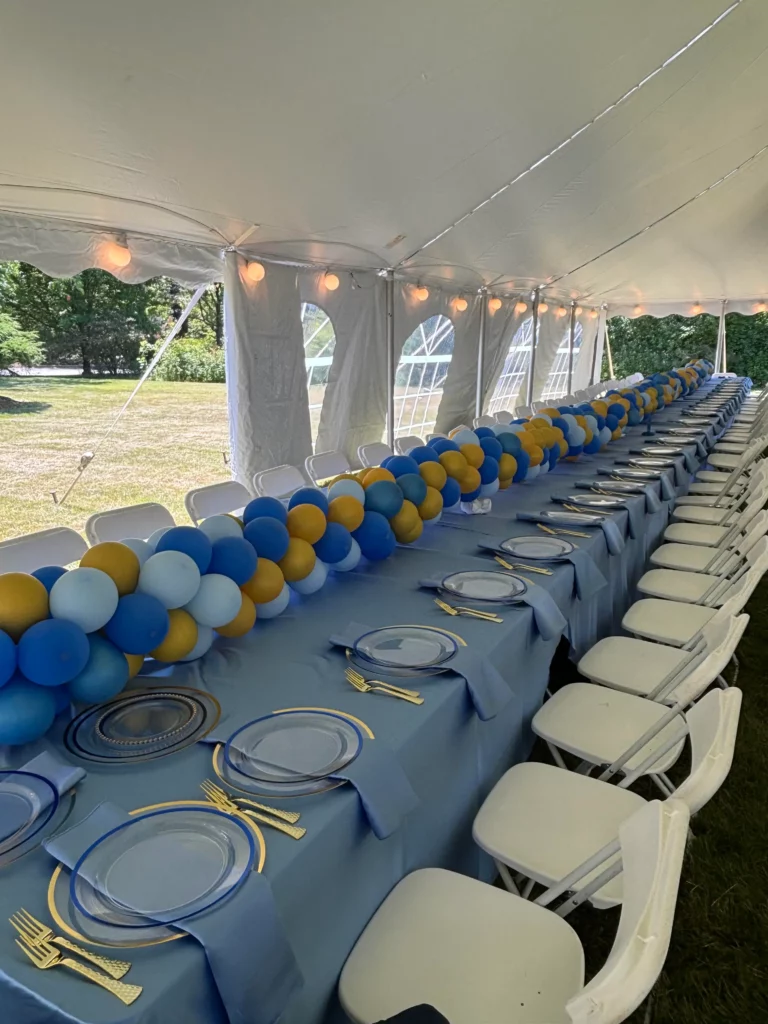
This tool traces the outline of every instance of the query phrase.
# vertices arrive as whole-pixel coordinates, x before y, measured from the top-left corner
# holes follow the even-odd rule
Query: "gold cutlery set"
[[[560,528],[555,529],[540,523],[537,525],[540,530],[554,536],[563,535],[573,536],[588,539],[589,534],[582,532],[568,529]],[[578,547],[578,544],[573,546]]]
[[[550,576],[553,575],[553,571],[548,569],[528,565],[521,563],[511,563],[499,555],[494,555],[495,561],[504,568],[510,571],[517,572],[524,572]],[[535,581],[528,581],[532,583]]]
[[[348,667],[345,671],[345,680],[361,693],[378,693],[419,705],[423,704],[424,700],[417,691],[406,689],[378,680],[369,680],[353,669]]]
[[[435,604],[444,612],[452,616],[459,616],[463,615],[480,619],[486,621],[498,623],[503,623],[503,619],[494,613],[482,611],[464,606],[456,605],[452,605],[438,598],[434,598]]]

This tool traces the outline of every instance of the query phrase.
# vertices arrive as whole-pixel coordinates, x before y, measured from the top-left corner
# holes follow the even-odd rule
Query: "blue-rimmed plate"
[[[441,668],[457,653],[458,644],[449,634],[430,627],[415,625],[399,625],[379,628],[365,633],[356,640],[353,646],[353,654],[362,661],[385,670],[400,670],[417,671]]]
[[[524,580],[512,574],[490,570],[470,570],[457,572],[444,577],[440,587],[441,591],[451,596],[476,602],[503,604],[514,603],[527,592],[528,586]]]
[[[252,832],[245,823],[214,808],[174,807],[137,816],[103,835],[84,852],[75,865],[70,876],[70,898],[77,909],[87,917],[121,928],[142,929],[157,923],[168,925],[201,913],[227,897],[245,881],[254,864],[256,848]]]
[[[17,771],[0,771],[0,857],[26,843],[47,827],[56,814],[60,800],[58,791],[52,782],[43,776],[21,770]]]
[[[525,561],[556,561],[561,560],[571,554],[575,549],[575,545],[567,539],[555,536],[541,536],[535,535],[509,538],[500,542],[499,549],[506,554]]]

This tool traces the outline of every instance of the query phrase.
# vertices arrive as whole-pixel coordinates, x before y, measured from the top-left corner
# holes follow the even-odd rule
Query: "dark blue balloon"
[[[487,484],[492,482],[498,478],[499,474],[499,464],[496,458],[487,454],[479,470],[482,485]]]
[[[481,441],[484,438],[495,438],[496,436],[494,430],[490,427],[484,426],[486,427],[479,427],[474,429],[474,432]]]
[[[365,510],[380,514],[387,520],[396,515],[401,509],[403,502],[403,494],[396,482],[385,480],[379,480],[368,486],[365,492]]]
[[[559,446],[555,445],[549,450],[549,465],[551,470],[555,467],[560,457]]]
[[[0,629],[0,687],[5,685],[12,677],[16,669],[17,663],[17,651],[15,643],[8,634]]]
[[[49,565],[41,567],[30,574],[42,582],[49,594],[54,584],[61,576],[65,574],[67,570],[60,566]]]
[[[595,412],[592,413],[597,423],[598,429],[602,430],[605,425],[605,417]]]
[[[517,463],[517,470],[513,477],[513,482],[519,482],[524,480],[530,466],[530,455],[525,450],[521,449],[519,453],[515,456]]]
[[[391,455],[386,457],[382,460],[380,464],[380,468],[388,468],[388,464],[397,456]]]
[[[570,445],[567,453],[567,457],[574,457],[578,456],[582,453],[584,449],[584,445]]]
[[[584,452],[591,455],[596,453],[600,450],[601,444],[599,434],[595,433],[592,438],[583,448]]]
[[[256,518],[265,517],[273,518],[284,524],[287,522],[287,510],[283,503],[276,498],[267,496],[262,496],[254,499],[248,503],[243,512],[243,521],[246,525]]]
[[[104,630],[108,638],[120,651],[131,654],[147,654],[160,645],[167,635],[170,625],[169,614],[157,598],[141,592],[136,592],[120,598],[117,609]]]
[[[439,455],[432,447],[425,445],[414,448],[408,453],[409,457],[419,464],[426,462],[439,462]]]
[[[502,448],[503,453],[509,454],[516,457],[517,453],[521,450],[522,446],[518,434],[506,430],[503,434],[499,434],[497,438]]]
[[[210,564],[212,553],[212,545],[210,539],[203,531],[191,526],[180,526],[168,530],[159,540],[156,547],[156,552],[171,550],[179,551],[191,557],[196,564],[201,574],[206,573]]]
[[[397,485],[400,489],[405,499],[418,506],[424,501],[427,495],[427,484],[419,473],[407,473],[398,477],[397,481]]]
[[[243,535],[244,539],[252,545],[258,556],[276,562],[283,558],[288,549],[290,538],[287,528],[282,522],[275,518],[267,516],[263,516],[252,520],[245,526]]]
[[[386,468],[397,478],[405,474],[418,473],[418,468],[419,464],[411,457],[404,455],[398,455],[392,457]]]
[[[112,642],[96,633],[88,636],[90,651],[88,662],[83,670],[69,682],[67,689],[71,698],[84,703],[93,704],[108,700],[120,693],[129,679],[129,665],[125,656]]]
[[[209,572],[223,575],[233,580],[240,587],[248,581],[256,570],[258,560],[255,548],[245,537],[223,537],[213,542]]]
[[[349,553],[352,547],[352,537],[350,533],[343,525],[330,521],[322,538],[313,546],[318,558],[330,566],[343,560]]]
[[[450,508],[460,501],[461,497],[461,492],[459,483],[454,479],[449,477],[440,492],[443,498],[443,504],[446,509]]]
[[[613,415],[610,414],[605,417],[605,425],[610,429],[612,433],[617,429],[619,425],[619,420]]]
[[[552,426],[560,429],[563,433],[567,435],[569,428],[568,422],[564,418],[560,417],[555,417],[552,422]]]
[[[315,487],[302,487],[293,494],[290,499],[288,505],[289,509],[301,504],[312,504],[317,506],[327,516],[329,505],[326,495],[319,489]]]
[[[388,556],[394,549],[394,544],[390,547],[390,539],[395,537],[386,518],[376,511],[365,511],[362,524],[351,534],[360,546],[362,554],[371,561],[379,560]]]
[[[484,436],[480,441],[480,446],[486,456],[489,456],[498,461],[504,452],[501,442],[497,438],[495,434],[490,437]]]
[[[56,713],[57,702],[54,690],[25,681],[17,675],[0,692],[0,745],[19,745],[34,741],[44,735],[53,723]]]
[[[512,424],[520,424],[520,425],[524,424],[528,422],[528,418],[519,418],[512,421]]]
[[[618,422],[622,419],[626,411],[623,406],[618,403],[614,403],[608,406],[608,415],[614,417]]]
[[[70,621],[52,618],[38,622],[26,630],[18,643],[18,663],[20,671],[26,679],[41,686],[58,686],[67,683],[81,672],[87,663],[90,652],[87,636],[81,627]]]
[[[447,451],[460,451],[459,445],[450,439],[446,438],[434,438],[428,442],[429,446],[439,455]]]
[[[479,497],[482,489],[478,488],[468,493],[461,494],[461,501],[469,503],[475,500]]]

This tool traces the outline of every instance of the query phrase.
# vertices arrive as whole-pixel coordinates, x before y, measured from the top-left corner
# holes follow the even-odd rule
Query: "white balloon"
[[[586,433],[584,429],[577,424],[569,430],[568,437],[569,445],[576,447],[583,445],[586,438]]]
[[[230,579],[220,574],[211,573],[202,577],[198,591],[185,608],[199,624],[209,626],[215,629],[231,622],[239,612],[242,604],[242,595],[238,586]]]
[[[431,525],[438,523],[442,517],[442,509],[437,515],[430,519],[423,520],[424,525],[425,527]]]
[[[479,438],[475,432],[467,428],[466,428],[451,437],[451,440],[460,446],[464,444],[479,444]]]
[[[526,473],[525,481],[530,482],[536,479],[540,474],[540,466],[530,466]]]
[[[316,559],[315,565],[310,573],[301,580],[293,581],[290,585],[292,589],[300,594],[307,596],[320,590],[325,583],[327,578],[328,569],[325,563],[319,559]]]
[[[489,483],[481,485],[480,492],[480,497],[491,497],[497,493],[499,489],[499,481],[498,478]]]
[[[345,558],[329,566],[335,571],[343,572],[350,571],[357,567],[362,556],[358,542],[352,537],[352,546],[349,552]]]
[[[600,436],[601,446],[606,445],[610,442],[612,438],[612,434],[610,429],[606,426],[600,430]]]
[[[52,618],[67,620],[76,623],[87,633],[95,632],[103,627],[111,618],[117,608],[119,597],[117,587],[112,578],[99,569],[88,567],[80,567],[67,572],[54,583],[49,596],[49,607]]]
[[[193,661],[203,656],[210,648],[216,636],[214,630],[210,627],[198,624],[198,639],[193,649],[184,657],[176,660],[183,662]]]
[[[498,423],[492,426],[491,428],[497,437],[501,434],[510,432],[510,424],[505,422],[506,423]]]
[[[269,602],[257,605],[257,621],[269,619],[279,616],[287,608],[290,601],[291,590],[287,584],[284,584],[281,592],[278,597]]]
[[[228,515],[221,514],[212,516],[204,520],[199,524],[198,528],[209,538],[212,543],[224,537],[231,537],[242,538],[243,531],[239,524],[235,519]]]
[[[163,527],[153,532],[147,539],[147,543],[151,548],[153,552],[156,548],[157,544],[163,535],[173,527]]]
[[[452,505],[448,507],[444,507],[443,512],[455,512],[460,511],[461,505],[462,503],[460,499]]]
[[[550,469],[549,465],[549,461],[546,457],[538,467],[540,475],[545,475]]]
[[[135,538],[126,538],[119,542],[132,550],[138,557],[140,566],[142,566],[153,553],[153,549],[146,540]]]
[[[169,550],[153,554],[141,568],[137,590],[155,597],[168,609],[180,608],[188,604],[196,595],[200,587],[201,577],[197,564],[189,555],[178,551]]]
[[[512,423],[508,425],[508,431],[518,434],[525,432],[525,429],[522,424]]]
[[[365,490],[358,481],[345,478],[332,484],[328,491],[328,499],[331,501],[338,497],[345,496],[350,496],[364,504],[365,500]]]
[[[570,430],[579,426],[577,421],[573,415],[569,414],[563,414],[561,419],[564,419],[568,425],[568,436],[570,440]]]
[[[598,429],[597,419],[591,415],[586,415],[585,419],[589,428],[593,434],[597,433]]]

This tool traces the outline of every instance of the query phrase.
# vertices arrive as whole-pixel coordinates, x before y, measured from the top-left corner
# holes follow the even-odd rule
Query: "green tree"
[[[34,332],[22,330],[18,322],[9,314],[0,312],[0,371],[5,371],[16,364],[28,367],[40,364],[43,360],[43,351],[41,343]]]

